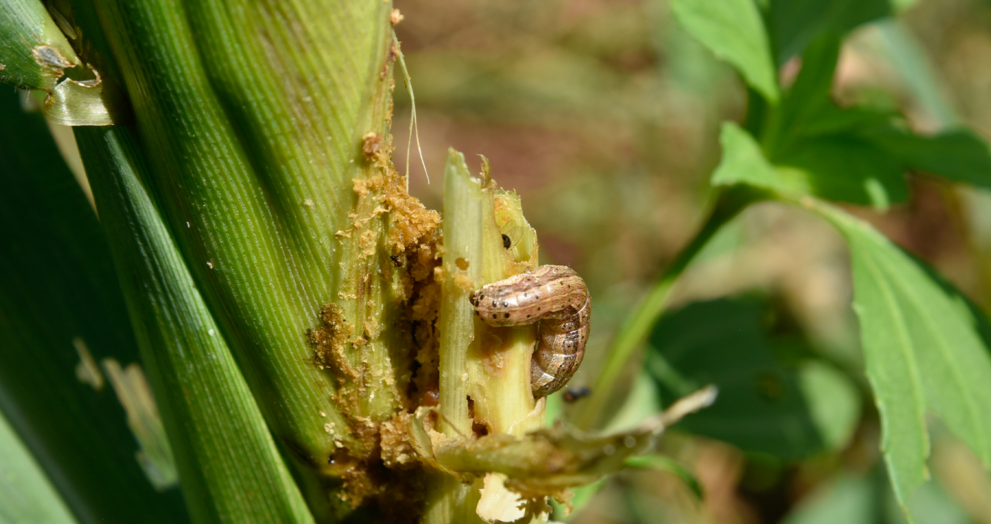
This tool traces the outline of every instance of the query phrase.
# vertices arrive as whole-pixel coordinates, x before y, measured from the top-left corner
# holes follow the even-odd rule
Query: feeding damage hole
[[[63,76],[65,69],[73,67],[73,63],[65,57],[55,48],[47,45],[39,45],[32,50],[33,57],[37,63],[49,71],[51,75],[56,78]]]
[[[370,161],[370,160],[374,159],[383,143],[383,139],[381,135],[375,132],[369,132],[362,137],[362,152],[366,159]]]

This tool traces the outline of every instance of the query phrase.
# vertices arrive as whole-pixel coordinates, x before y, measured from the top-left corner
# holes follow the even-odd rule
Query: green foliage
[[[77,522],[28,449],[15,433],[1,412],[0,415],[0,455],[4,460],[0,461],[0,523],[29,523],[73,524]]]
[[[991,154],[986,143],[967,130],[951,130],[932,137],[912,134],[896,114],[865,107],[840,108],[830,98],[832,80],[839,53],[839,40],[827,34],[812,44],[803,56],[802,69],[791,88],[787,91],[780,106],[772,110],[760,135],[761,144],[768,159],[783,168],[782,179],[799,178],[808,184],[808,192],[829,200],[871,205],[883,209],[908,197],[908,190],[903,175],[907,170],[918,170],[986,187],[991,183]],[[765,173],[760,173],[762,187],[768,187]]]
[[[116,238],[111,249],[147,374],[158,403],[176,459],[186,502],[195,522],[232,522],[254,520],[278,522],[314,522],[274,443],[271,434],[217,324],[186,267],[172,237],[141,181],[148,173],[135,141],[126,128],[115,127],[106,129],[80,128],[76,133],[108,238]]]
[[[694,433],[729,442],[743,450],[793,460],[841,447],[846,443],[859,416],[860,402],[854,385],[843,375],[824,364],[811,360],[789,364],[781,360],[790,353],[798,356],[803,352],[794,336],[768,336],[761,327],[766,308],[752,300],[718,300],[709,302],[698,302],[666,315],[657,323],[651,336],[646,368],[658,383],[660,393],[667,404],[709,383],[718,385],[721,400],[710,408],[686,417],[680,426]]]
[[[717,56],[732,64],[749,84],[771,102],[776,102],[779,96],[779,90],[776,80],[775,67],[760,12],[752,0],[726,0],[715,2],[704,0],[673,0],[671,9],[685,29],[712,51]]]
[[[64,76],[64,70],[79,65],[80,61],[65,36],[39,0],[8,0],[0,4],[0,43],[0,66],[0,82],[7,83],[23,89],[41,89],[52,92],[60,78]]]
[[[957,291],[945,288],[932,278],[920,263],[906,255],[868,225],[824,204],[815,209],[840,230],[850,245],[854,277],[854,308],[860,320],[866,370],[880,411],[884,434],[882,444],[897,497],[905,505],[928,476],[925,464],[930,449],[925,418],[926,411],[937,413],[951,430],[970,447],[986,467],[991,466],[991,422],[985,414],[991,412],[991,390],[985,387],[991,380],[991,361],[988,348],[977,331],[977,324],[987,322],[983,315],[977,318]]]
[[[353,200],[351,179],[365,175],[360,137],[372,131],[384,136],[388,125],[391,33],[388,3],[347,4],[336,10],[323,3],[261,4],[250,2],[79,2],[51,6],[59,21],[57,28],[40,1],[14,2],[2,9],[32,4],[38,17],[27,19],[29,29],[64,30],[82,54],[135,105],[116,108],[114,128],[80,128],[76,133],[101,214],[99,224],[39,121],[26,133],[16,117],[4,121],[3,177],[16,178],[1,207],[11,231],[5,233],[4,251],[3,334],[4,365],[0,367],[5,411],[45,467],[80,521],[185,521],[188,517],[177,490],[156,494],[135,460],[135,443],[120,405],[108,387],[98,396],[74,377],[79,358],[72,346],[73,336],[85,341],[98,359],[113,355],[123,366],[137,361],[136,339],[177,460],[189,509],[196,521],[313,521],[299,490],[306,490],[316,514],[331,519],[340,498],[328,496],[340,481],[326,472],[328,456],[337,448],[327,425],[337,423],[337,441],[353,442],[334,397],[333,377],[315,367],[306,331],[318,323],[319,308],[345,290],[340,281],[355,276],[328,268],[355,268],[335,232],[346,227]],[[357,415],[391,416],[396,399],[386,391],[363,396]],[[366,349],[388,363],[387,340],[373,339]],[[8,43],[25,39],[11,37],[1,46],[23,59],[31,53]],[[63,187],[74,191],[72,206],[60,206]],[[103,235],[111,235],[115,273]],[[23,181],[40,184],[27,193],[17,187]],[[387,303],[366,311],[376,319]],[[96,264],[77,255],[100,254]],[[13,227],[23,220],[40,227]],[[3,16],[4,29],[17,20]],[[25,147],[34,139],[46,148]]]
[[[909,198],[906,171],[920,171],[985,188],[991,183],[991,159],[988,144],[966,129],[950,129],[933,136],[914,134],[895,112],[863,106],[840,108],[830,97],[842,34],[858,25],[890,13],[888,2],[809,2],[770,2],[767,14],[778,65],[801,51],[801,72],[776,105],[752,105],[747,121],[757,124],[746,130],[732,123],[723,123],[720,139],[724,157],[710,179],[715,187],[748,186],[768,191],[777,200],[800,204],[817,212],[838,228],[851,248],[855,310],[859,318],[866,372],[880,412],[883,433],[882,447],[896,498],[911,518],[923,514],[913,497],[924,497],[929,443],[925,414],[935,412],[988,468],[991,457],[991,425],[983,415],[991,411],[991,395],[984,386],[991,381],[991,352],[980,335],[989,320],[940,278],[865,223],[817,199],[871,205],[880,210]],[[747,450],[794,457],[822,448],[828,439],[832,447],[840,443],[857,417],[851,386],[819,376],[814,387],[799,388],[801,373],[786,375],[775,365],[774,352],[758,330],[758,315],[739,303],[719,301],[692,305],[662,318],[655,327],[647,367],[669,398],[704,381],[719,383],[724,397],[713,408],[687,418],[682,425],[694,432],[720,438]],[[678,20],[704,44],[717,50],[702,25],[681,13]],[[802,403],[804,392],[809,404],[834,408],[818,425]],[[779,405],[770,404],[759,388],[762,375],[780,397]],[[747,78],[753,63],[728,59]],[[761,46],[766,36],[752,37],[744,48]],[[727,14],[708,14],[713,24]],[[800,421],[790,427],[783,419]]]
[[[80,342],[98,357],[133,363],[140,350],[181,474],[189,510],[196,522],[333,520],[345,512],[324,496],[336,487],[326,459],[338,446],[360,449],[347,416],[381,422],[400,408],[398,392],[376,379],[344,414],[338,382],[313,366],[306,331],[316,323],[321,305],[341,299],[348,323],[363,327],[397,315],[394,289],[374,278],[370,290],[359,283],[361,275],[392,266],[381,245],[373,258],[338,234],[355,225],[353,180],[371,175],[360,137],[389,132],[389,3],[256,2],[76,1],[76,20],[51,19],[38,1],[14,0],[0,6],[0,44],[3,80],[53,92],[64,72],[29,57],[41,42],[56,46],[69,67],[91,62],[135,104],[113,115],[127,126],[77,131],[101,216],[98,222],[37,119],[23,115],[12,95],[2,108],[0,229],[0,408],[23,443],[0,421],[0,456],[26,459],[0,462],[1,494],[22,505],[0,504],[0,520],[29,519],[32,508],[40,521],[188,521],[178,490],[155,491],[134,457],[138,449],[117,398],[76,379]],[[722,122],[719,138],[723,158],[711,175],[713,213],[625,321],[598,373],[591,399],[553,411],[582,428],[618,429],[709,383],[719,385],[721,398],[712,408],[686,418],[678,429],[730,443],[753,457],[783,465],[835,458],[856,428],[880,416],[884,465],[862,478],[842,474],[786,519],[787,524],[828,522],[955,523],[965,518],[928,473],[932,413],[987,466],[991,466],[990,324],[986,315],[932,270],[869,225],[827,202],[870,207],[881,213],[912,198],[908,172],[991,190],[991,148],[978,135],[956,123],[930,75],[893,21],[882,33],[906,82],[944,127],[936,134],[920,134],[892,107],[836,104],[833,91],[841,44],[852,30],[895,14],[912,0],[671,0],[672,17],[703,47],[735,68],[749,88],[745,123]],[[767,303],[739,298],[700,302],[663,314],[676,279],[719,232],[748,205],[769,200],[811,210],[837,228],[850,248],[854,299],[867,381],[862,391],[799,334],[770,329]],[[657,116],[621,96],[619,70],[665,54],[621,49],[590,59],[570,49],[542,55],[527,48],[500,68],[478,63],[470,53],[443,50],[417,64],[428,96],[505,123],[507,107],[583,111],[607,119],[625,112],[649,129]],[[467,399],[478,397],[458,373],[447,372],[441,411],[452,435],[472,434]],[[475,518],[473,489],[450,478],[432,484],[438,521]],[[383,377],[399,350],[397,330],[386,329],[360,351],[348,345],[350,363],[367,362]],[[673,473],[701,498],[700,481],[678,463],[659,455],[627,458],[609,455],[610,464]],[[579,240],[612,210],[582,209],[583,223],[560,228]],[[477,473],[514,467],[510,458],[489,452]],[[62,33],[85,33],[87,55],[77,57]],[[602,480],[576,489],[579,509],[605,484]],[[801,66],[793,82],[780,82],[779,66]],[[453,62],[461,64],[460,77],[433,74]],[[369,218],[377,235],[386,229],[386,213]],[[462,368],[464,354],[450,351],[441,359]],[[635,358],[645,339],[651,344],[642,369]],[[861,410],[868,385],[878,410]],[[576,192],[563,207],[589,206]],[[519,471],[528,471],[532,457],[519,452]],[[358,289],[368,302],[342,300]],[[511,375],[501,379],[512,387],[526,383]],[[653,83],[636,94],[649,101]]]
[[[809,183],[806,191],[789,176],[790,170],[775,168],[759,153],[755,140],[733,124],[725,124],[723,132],[724,160],[713,176],[713,184],[743,183],[774,190],[783,200],[800,201],[820,213],[839,229],[850,245],[853,262],[855,296],[854,307],[860,318],[867,373],[880,410],[884,430],[883,448],[898,499],[904,506],[928,476],[925,463],[930,450],[925,415],[928,410],[939,414],[953,431],[988,465],[991,454],[991,425],[981,414],[991,410],[991,397],[981,385],[991,380],[991,362],[987,345],[978,335],[977,326],[987,322],[984,314],[969,307],[959,295],[931,277],[930,272],[866,224],[826,204],[802,198],[809,196],[839,196],[838,200],[855,201],[850,194],[828,193]],[[930,139],[888,127],[871,137],[878,153],[889,160],[928,166],[952,179],[974,180],[985,186],[991,175],[987,168],[987,146],[969,132],[950,132]],[[843,162],[862,162],[873,157],[848,143],[832,151],[830,158]],[[841,127],[842,133],[872,136],[862,125],[869,118],[854,118]],[[821,153],[817,148],[805,149],[809,143],[798,142],[790,147],[814,156]],[[936,166],[935,158],[948,159],[945,163]],[[891,196],[890,187],[878,195]],[[867,175],[878,172],[874,169],[862,172]],[[858,180],[858,171],[849,178]]]
[[[126,366],[139,361],[138,350],[107,242],[93,209],[62,159],[41,116],[23,112],[16,92],[7,91],[0,98],[0,158],[4,159],[0,174],[0,225],[0,353],[0,407],[80,522],[182,522],[188,519],[178,489],[156,492],[135,457],[138,446],[126,422],[124,410],[108,385],[99,390],[76,375],[83,358],[78,347],[88,350],[97,365],[109,357]]]
[[[980,385],[991,381],[991,365],[988,349],[977,333],[975,323],[987,322],[982,313],[969,309],[956,292],[944,289],[918,262],[904,254],[871,227],[828,205],[811,200],[800,200],[824,216],[843,233],[852,251],[855,295],[854,306],[860,319],[866,370],[881,413],[884,434],[882,446],[898,500],[905,506],[928,475],[926,467],[929,445],[925,416],[927,411],[938,413],[952,430],[969,445],[987,467],[991,456],[991,425],[982,414],[991,411],[991,395]],[[807,48],[801,72],[779,107],[772,109],[759,142],[734,124],[724,124],[721,142],[724,149],[724,159],[711,178],[714,185],[742,183],[775,191],[782,199],[794,201],[810,196],[854,203],[869,203],[882,209],[907,197],[908,191],[902,173],[907,169],[917,169],[986,187],[991,180],[991,160],[987,144],[966,130],[954,130],[932,137],[917,136],[895,122],[894,116],[858,108],[841,109],[829,100],[829,89],[838,51],[838,40],[826,35]]]
[[[821,34],[827,33],[844,34],[862,24],[891,14],[892,8],[889,0],[769,0],[770,5],[767,14],[770,38],[774,43],[776,64],[781,65],[790,58],[801,54],[809,44]]]

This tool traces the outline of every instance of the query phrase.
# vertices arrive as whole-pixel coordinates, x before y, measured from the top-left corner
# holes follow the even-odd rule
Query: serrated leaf
[[[746,132],[725,123],[721,137],[725,157],[711,179],[715,186],[741,182],[773,190],[784,195],[814,195],[825,199],[872,206],[882,210],[907,198],[909,191],[904,175],[908,170],[919,170],[984,187],[991,187],[991,151],[986,142],[967,130],[958,129],[930,137],[913,134],[904,127],[896,113],[859,107],[840,108],[831,100],[830,91],[839,49],[839,38],[828,33],[811,44],[804,53],[802,69],[793,85],[784,95],[778,107],[772,109],[760,137],[760,148]],[[761,150],[767,159],[757,156]]]
[[[986,323],[954,289],[933,279],[923,264],[907,255],[869,225],[826,204],[815,204],[814,209],[839,229],[850,245],[854,282],[854,307],[860,320],[867,375],[875,394],[882,420],[882,447],[896,495],[901,504],[910,508],[913,494],[928,476],[926,462],[929,452],[929,440],[924,416],[928,410],[937,413],[951,430],[970,447],[987,468],[991,462],[991,420],[986,416],[991,410],[991,357],[975,326]]]
[[[672,10],[680,24],[718,57],[725,60],[735,67],[746,81],[772,103],[778,101],[779,95],[775,66],[761,15],[753,0],[673,0]]]

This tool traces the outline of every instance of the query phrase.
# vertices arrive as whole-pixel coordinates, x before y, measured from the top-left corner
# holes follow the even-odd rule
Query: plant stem
[[[612,396],[621,374],[637,351],[653,326],[664,312],[671,289],[679,277],[720,229],[748,205],[761,198],[751,190],[741,187],[731,187],[720,192],[709,217],[691,242],[683,249],[624,323],[614,341],[593,389],[594,393],[573,421],[580,429],[589,429],[595,426]]]

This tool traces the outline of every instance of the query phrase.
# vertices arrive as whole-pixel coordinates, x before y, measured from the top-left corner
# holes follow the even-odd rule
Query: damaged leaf
[[[65,69],[79,66],[81,62],[65,36],[51,17],[40,0],[8,0],[0,4],[0,41],[5,42],[0,48],[0,81],[22,89],[37,89],[51,92],[59,81],[65,76]]]
[[[562,495],[565,489],[595,482],[604,476],[622,469],[628,458],[647,453],[653,449],[664,430],[688,414],[708,406],[716,400],[716,387],[708,386],[675,402],[668,410],[650,417],[631,430],[604,435],[581,431],[559,423],[552,427],[535,430],[521,437],[504,434],[492,434],[475,439],[468,437],[447,438],[425,427],[424,422],[432,408],[420,408],[410,422],[409,430],[414,446],[424,462],[466,480],[489,473],[500,473],[507,477],[505,484],[509,489],[529,498]]]
[[[6,44],[0,47],[0,81],[22,89],[40,90],[47,93],[41,110],[49,120],[57,124],[73,126],[84,125],[104,126],[113,124],[110,107],[120,98],[113,90],[105,91],[105,84],[98,73],[77,55],[68,39],[78,37],[71,23],[61,17],[57,24],[40,0],[9,0],[0,4],[0,40]]]

